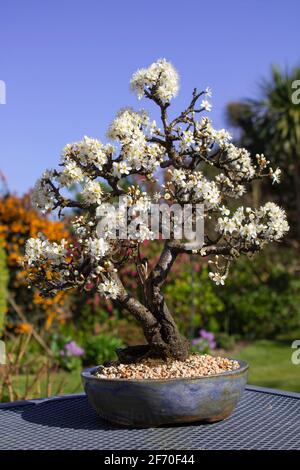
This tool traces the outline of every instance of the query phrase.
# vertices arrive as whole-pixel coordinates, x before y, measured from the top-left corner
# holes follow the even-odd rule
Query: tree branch
[[[260,250],[260,247],[256,245],[252,245],[248,247],[235,247],[229,244],[214,244],[210,245],[205,245],[198,251],[197,249],[197,254],[200,254],[203,258],[212,255],[233,255],[234,252],[243,253],[241,254],[250,253],[254,253]],[[178,254],[182,253],[191,254],[195,254],[195,250],[188,248],[185,243],[172,242],[171,246],[174,251]]]
[[[151,343],[153,340],[153,336],[157,333],[158,324],[156,319],[149,309],[140,302],[135,298],[128,293],[120,279],[117,273],[113,273],[112,276],[117,285],[119,289],[119,294],[116,303],[118,303],[136,318],[136,319],[141,325],[143,329],[144,334],[148,342]]]

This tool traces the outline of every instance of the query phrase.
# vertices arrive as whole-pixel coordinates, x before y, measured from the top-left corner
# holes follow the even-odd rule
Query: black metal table
[[[210,424],[195,424],[146,429],[125,429],[110,424],[100,419],[89,405],[84,394],[72,395],[39,400],[32,400],[0,405],[0,449],[33,449],[37,450],[52,449],[150,450],[253,449],[300,449],[300,394],[280,391],[258,387],[247,386],[239,405],[232,416],[221,422]]]

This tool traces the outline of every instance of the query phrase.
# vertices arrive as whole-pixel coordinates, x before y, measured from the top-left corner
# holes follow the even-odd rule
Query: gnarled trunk
[[[143,345],[136,347],[131,347],[118,352],[120,360],[124,362],[134,362],[144,357],[157,357],[165,359],[170,358],[181,360],[185,360],[188,356],[189,352],[189,341],[181,335],[174,320],[167,307],[162,291],[162,287],[171,268],[177,256],[176,251],[171,249],[166,243],[159,260],[156,266],[146,280],[144,285],[145,299],[145,305],[129,295],[117,275],[115,275],[115,280],[118,284],[120,294],[119,299],[120,305],[128,310],[138,321],[141,324],[148,346]]]
[[[150,343],[150,350],[153,355],[165,358],[170,358],[180,360],[184,360],[188,357],[189,351],[189,341],[181,335],[174,320],[172,319],[165,303],[163,303],[162,309],[154,310],[154,314],[158,318],[159,332],[158,341],[156,337]]]
[[[166,304],[162,291],[162,287],[173,264],[177,255],[176,251],[173,250],[166,244],[158,262],[156,266],[150,275],[146,283],[145,295],[146,297],[147,306],[157,320],[161,339],[160,344],[156,345],[154,343],[153,348],[157,347],[162,356],[181,360],[185,360],[187,358],[189,351],[189,344],[186,338],[181,335],[173,318]]]

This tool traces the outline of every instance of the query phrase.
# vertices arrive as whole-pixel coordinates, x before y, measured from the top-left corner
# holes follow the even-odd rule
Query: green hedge
[[[277,335],[298,329],[300,325],[300,279],[298,271],[299,257],[296,253],[281,248],[274,251],[261,254],[252,261],[242,257],[235,265],[223,289],[218,289],[218,295],[224,304],[224,310],[217,315],[219,325],[221,330],[231,334],[239,334],[251,338],[273,338]]]
[[[171,311],[175,316],[181,330],[191,338],[195,336],[200,327],[215,333],[230,335],[240,336],[251,339],[260,338],[273,338],[280,334],[300,329],[300,257],[296,250],[287,249],[278,245],[266,250],[251,260],[244,256],[233,263],[225,286],[216,286],[208,277],[208,268],[204,265],[197,272],[193,266],[181,265],[178,270],[178,276],[165,286],[166,301]]]

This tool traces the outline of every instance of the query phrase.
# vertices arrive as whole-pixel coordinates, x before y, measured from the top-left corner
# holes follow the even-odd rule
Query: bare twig
[[[32,335],[35,339],[40,345],[47,353],[50,357],[54,357],[53,353],[49,347],[48,347],[43,339],[38,333],[35,329],[33,325],[32,327]],[[11,295],[8,295],[8,300],[10,304],[21,320],[25,323],[29,323],[25,315],[22,311],[20,307],[18,306],[14,300]]]

